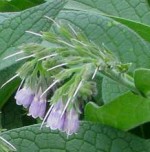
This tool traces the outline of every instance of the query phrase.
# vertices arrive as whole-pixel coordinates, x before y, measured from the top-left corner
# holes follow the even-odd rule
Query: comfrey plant
[[[56,32],[44,32],[40,34],[28,31],[29,33],[34,34],[41,37],[46,43],[40,44],[28,44],[21,47],[21,51],[7,57],[5,59],[9,58],[15,55],[23,55],[23,57],[19,58],[18,61],[28,59],[21,67],[16,73],[16,75],[5,83],[2,87],[15,78],[20,77],[22,81],[16,93],[15,97],[17,105],[21,105],[29,110],[28,115],[34,118],[38,118],[43,119],[41,127],[42,127],[44,123],[53,130],[57,129],[61,131],[65,132],[69,135],[76,133],[79,127],[79,116],[82,112],[85,103],[90,100],[90,97],[95,95],[97,92],[96,84],[94,80],[95,76],[99,73],[105,75],[129,88],[131,90],[136,93],[139,93],[135,87],[132,78],[128,75],[126,73],[128,70],[130,64],[124,64],[120,63],[116,57],[106,48],[104,46],[100,47],[88,39],[79,29],[75,30],[71,25],[59,25],[55,23],[57,25]],[[48,110],[48,102],[50,106]]]

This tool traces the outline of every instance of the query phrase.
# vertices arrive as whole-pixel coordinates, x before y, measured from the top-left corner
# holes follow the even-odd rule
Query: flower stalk
[[[22,53],[26,56],[16,60],[18,61],[22,60],[27,59],[29,60],[18,70],[16,75],[5,83],[2,87],[14,79],[14,78],[19,76],[24,82],[23,87],[19,87],[15,97],[17,105],[22,105],[29,110],[28,114],[34,118],[39,118],[43,119],[42,127],[44,123],[53,130],[57,129],[61,131],[65,132],[69,135],[76,133],[79,127],[79,123],[80,105],[84,105],[85,99],[89,100],[90,97],[95,95],[95,92],[98,92],[94,79],[97,74],[100,73],[123,85],[135,93],[141,95],[139,91],[135,87],[133,78],[127,74],[129,68],[129,64],[122,64],[107,48],[98,46],[90,40],[81,32],[79,30],[77,31],[70,25],[66,26],[57,26],[58,30],[56,33],[48,32],[44,32],[41,34],[28,31],[27,32],[34,35],[39,36],[49,43],[51,47],[38,44],[30,44],[22,46],[20,52],[14,54],[4,58],[5,59]],[[48,111],[46,111],[47,107],[47,102],[50,102],[50,106]]]

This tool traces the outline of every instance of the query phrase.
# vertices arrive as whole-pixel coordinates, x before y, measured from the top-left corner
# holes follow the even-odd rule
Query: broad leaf
[[[85,116],[86,120],[88,120],[101,123],[106,124],[115,128],[116,128],[124,130],[128,130],[144,123],[150,121],[150,99],[145,98],[134,94],[130,92],[127,93],[119,97],[107,104],[103,106],[98,107],[93,103],[88,103],[85,109]]]
[[[82,10],[82,9],[90,11],[98,12],[109,15],[120,17],[136,21],[150,25],[150,19],[149,21],[150,15],[150,9],[149,4],[147,0],[143,1],[137,0],[131,0],[133,1],[126,0],[122,1],[118,0],[113,1],[111,0],[103,1],[105,0],[100,0],[96,1],[92,0],[74,0],[69,3],[73,3],[75,5],[70,5],[72,4],[68,5],[73,7],[71,8],[74,9]]]
[[[140,39],[135,32],[134,32],[125,26],[122,26],[122,24],[118,23],[111,19],[107,17],[105,17],[97,13],[95,13],[84,11],[68,11],[68,10],[60,13],[58,17],[60,19],[64,19],[74,24],[83,30],[90,40],[94,41],[97,45],[102,45],[102,43],[106,46],[123,62],[131,62],[133,65],[132,69],[138,66],[144,66],[142,67],[150,66],[149,58],[150,54],[149,48],[147,44],[142,38]]]
[[[147,141],[134,136],[103,125],[96,124],[85,122],[81,124],[81,126],[79,132],[75,135],[67,137],[66,134],[57,132],[58,131],[51,131],[51,130],[47,128],[43,128],[42,130],[39,129],[40,125],[35,125],[21,128],[12,130],[1,134],[2,136],[3,137],[9,141],[16,147],[19,152],[34,152],[38,151],[45,152],[66,152],[64,151],[73,152],[101,152],[105,151],[118,152],[124,151],[129,152],[149,152],[149,148],[150,148]]]

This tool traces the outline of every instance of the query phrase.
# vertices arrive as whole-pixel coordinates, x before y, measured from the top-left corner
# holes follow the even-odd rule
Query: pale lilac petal
[[[30,105],[34,97],[34,94],[32,90],[28,88],[24,88],[26,87],[23,88],[18,91],[17,92],[15,96],[17,106],[18,105],[22,105],[26,108],[28,108]]]
[[[64,125],[64,131],[69,135],[73,135],[71,134],[76,133],[79,127],[79,118],[78,114],[73,107],[71,110],[70,108],[70,110],[66,112],[66,115]]]
[[[65,113],[63,116],[62,114],[64,106],[62,102],[63,101],[60,101],[56,103],[52,109],[52,110],[48,117],[47,121],[47,125],[45,125],[49,127],[53,130],[57,130],[56,129],[62,130],[63,128],[64,121],[65,117]]]
[[[45,115],[46,107],[46,100],[40,99],[40,98],[37,94],[34,98],[34,99],[31,104],[29,108],[29,112],[28,115],[33,117],[34,118],[38,118],[38,117],[42,119],[43,119],[44,115]]]
[[[40,103],[39,117],[41,119],[43,119],[45,115],[46,109],[46,100],[41,100]]]

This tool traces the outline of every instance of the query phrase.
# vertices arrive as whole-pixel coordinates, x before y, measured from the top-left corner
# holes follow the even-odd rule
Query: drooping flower
[[[66,112],[66,115],[64,123],[64,131],[69,135],[73,135],[71,134],[76,133],[79,127],[79,116],[77,112],[74,108],[71,108],[70,110]]]
[[[28,108],[33,100],[34,96],[34,95],[33,91],[29,88],[23,87],[22,89],[18,90],[15,96],[16,101],[17,105],[22,105],[26,108]]]
[[[47,119],[46,126],[50,127],[53,131],[54,130],[58,129],[62,131],[63,129],[64,122],[65,118],[65,114],[62,115],[63,109],[64,109],[64,105],[61,99],[60,101],[59,101],[55,104],[54,105]]]
[[[64,110],[66,111],[64,112],[63,113],[65,105],[63,103],[61,99],[60,101],[59,101],[53,106],[51,111],[47,119],[46,126],[51,128],[53,130],[59,129],[58,130],[66,132],[69,135],[73,135],[71,134],[76,133],[79,127],[79,119],[78,114],[74,108]]]
[[[43,119],[45,114],[46,108],[46,97],[41,97],[40,95],[42,94],[36,94],[29,108],[29,112],[28,115],[34,117],[32,118],[37,118],[40,117],[38,118]]]

